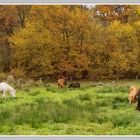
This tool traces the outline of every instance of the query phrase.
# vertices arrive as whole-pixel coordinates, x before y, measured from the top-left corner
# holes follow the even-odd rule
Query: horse
[[[6,92],[8,92],[9,90],[9,92],[12,97],[16,97],[15,93],[16,93],[15,89],[11,87],[11,86],[4,82],[1,82],[0,85],[0,91],[2,91],[2,99],[5,98],[6,94]]]
[[[128,99],[130,104],[135,103],[138,95],[140,91],[140,89],[133,85],[132,85],[129,90],[129,94]]]
[[[138,101],[137,105],[136,110],[140,111],[140,92],[138,93],[138,97],[137,101]]]
[[[76,83],[71,83],[68,88],[80,88],[80,83],[78,82],[74,82]]]
[[[58,79],[57,84],[58,82],[58,89],[59,87],[62,88],[66,85],[67,85],[67,78],[63,76],[62,76]]]
[[[129,95],[128,99],[130,104],[135,103],[137,98],[137,104],[136,110],[140,111],[140,89],[132,85],[129,90]]]

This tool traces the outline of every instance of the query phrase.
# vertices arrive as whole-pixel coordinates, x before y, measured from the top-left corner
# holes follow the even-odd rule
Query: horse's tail
[[[63,79],[59,79],[58,82],[58,87],[59,87],[63,88],[64,86],[65,80]]]

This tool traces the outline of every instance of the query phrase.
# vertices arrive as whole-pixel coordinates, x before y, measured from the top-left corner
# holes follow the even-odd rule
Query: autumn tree
[[[25,26],[25,22],[28,15],[31,9],[31,5],[20,5],[22,6],[18,5],[17,4],[16,9],[19,20],[19,22],[22,28],[26,27]]]
[[[1,43],[0,48],[0,70],[3,71],[9,71],[10,69],[10,49],[9,45],[8,38],[13,32],[15,28],[17,23],[16,16],[12,16],[15,15],[16,15],[15,7],[13,6],[0,6],[0,45]]]
[[[139,46],[140,44],[139,33],[140,35],[139,26],[139,7],[123,5],[98,5],[94,7],[89,8],[86,6],[63,6],[57,5],[59,6],[42,6],[22,7],[17,7],[19,8],[16,14],[24,10],[28,12],[23,15],[24,23],[18,21],[18,25],[21,25],[22,29],[18,26],[14,28],[14,33],[10,34],[9,39],[10,44],[10,48],[12,52],[12,67],[13,71],[17,71],[23,73],[29,77],[38,78],[40,77],[55,76],[64,72],[69,76],[77,78],[107,79],[132,78],[140,75],[139,66],[139,54],[140,50]]]
[[[89,48],[87,44],[86,43],[87,34],[88,30],[88,26],[89,14],[87,11],[83,11],[83,8],[78,6],[74,6],[73,8],[70,6],[53,6],[49,7],[48,5],[46,12],[47,17],[46,22],[47,20],[47,26],[49,30],[52,34],[53,35],[55,40],[58,40],[59,46],[61,47],[61,51],[60,54],[61,54],[57,68],[60,72],[65,71],[70,75],[74,75],[73,76],[77,74],[78,77],[81,76],[81,72],[86,70],[88,68],[89,62],[88,52]]]

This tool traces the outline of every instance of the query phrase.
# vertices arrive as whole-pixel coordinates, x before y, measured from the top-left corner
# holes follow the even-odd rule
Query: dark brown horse
[[[74,82],[76,83],[71,83],[69,86],[69,88],[80,88],[80,83],[78,82]]]
[[[138,98],[137,99],[138,101],[136,109],[139,111],[140,111],[140,91],[138,94]]]

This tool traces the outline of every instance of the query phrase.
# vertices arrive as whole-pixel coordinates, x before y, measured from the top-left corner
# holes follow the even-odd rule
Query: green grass
[[[21,89],[17,91],[17,98],[15,99],[11,98],[8,94],[6,101],[0,102],[0,134],[3,135],[140,135],[140,113],[135,109],[137,104],[129,105],[127,100],[128,94],[129,84],[134,84],[140,87],[139,81],[121,81],[112,86],[99,86],[93,87],[93,82],[81,82],[81,89],[69,89],[66,87],[63,89],[58,89],[56,84],[50,82],[49,86],[32,87],[25,90]]]

